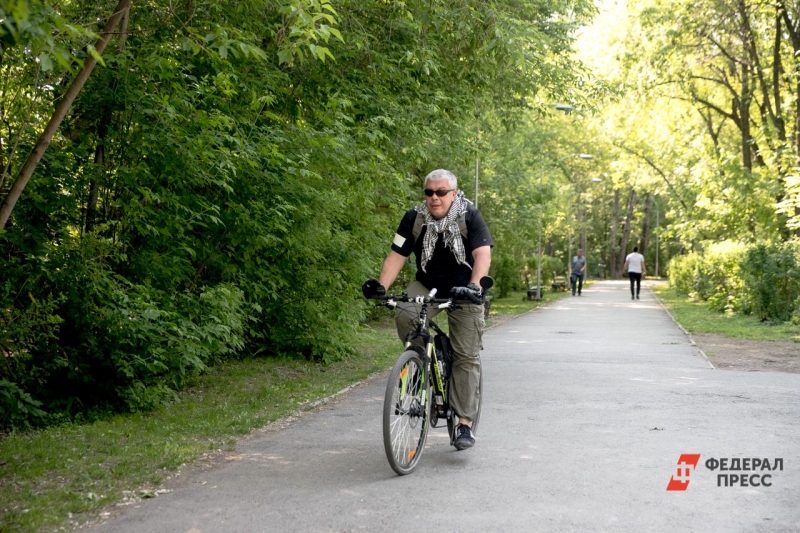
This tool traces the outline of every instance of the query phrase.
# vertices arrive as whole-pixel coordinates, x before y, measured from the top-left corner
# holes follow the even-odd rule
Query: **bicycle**
[[[420,461],[430,426],[436,428],[441,420],[446,420],[451,445],[455,445],[457,417],[449,403],[451,360],[450,339],[434,321],[427,318],[431,306],[444,310],[457,308],[458,301],[483,304],[486,292],[493,284],[493,279],[487,276],[480,281],[482,289],[480,298],[456,298],[436,299],[436,288],[426,296],[410,297],[404,292],[399,298],[394,295],[374,297],[385,301],[377,305],[395,309],[400,302],[420,304],[416,330],[408,335],[405,349],[391,370],[387,384],[383,409],[383,434],[385,451],[391,467],[399,476],[411,473]],[[477,394],[479,399],[477,415],[472,423],[472,432],[476,435],[480,417],[483,375],[481,370]],[[414,339],[421,339],[422,345],[415,343]]]

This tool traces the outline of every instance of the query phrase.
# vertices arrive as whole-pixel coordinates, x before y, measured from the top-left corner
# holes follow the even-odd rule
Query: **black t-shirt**
[[[470,267],[458,263],[452,250],[446,248],[442,234],[437,240],[433,253],[426,266],[427,273],[421,269],[422,244],[428,228],[424,226],[415,243],[413,239],[413,229],[417,214],[415,208],[407,211],[400,223],[391,249],[406,258],[413,252],[416,258],[417,271],[416,279],[429,289],[437,288],[439,297],[447,297],[453,287],[469,285],[473,271],[469,268],[474,265],[473,250],[485,246],[493,246],[493,242],[487,225],[479,210],[472,204],[468,204],[465,219],[467,230],[467,237],[463,239],[465,250],[465,258]]]

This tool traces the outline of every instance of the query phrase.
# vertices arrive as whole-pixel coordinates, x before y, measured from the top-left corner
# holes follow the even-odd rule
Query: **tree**
[[[131,0],[120,0],[116,7],[108,18],[106,25],[93,47],[89,47],[89,57],[86,58],[82,67],[64,94],[30,154],[20,170],[4,200],[0,206],[0,229],[4,228],[17,201],[28,183],[62,121],[86,82],[116,28],[130,10]]]
[[[564,99],[589,109],[602,89],[569,53],[575,28],[590,19],[595,7],[586,0],[571,0],[547,5],[514,1],[405,2],[301,0],[197,1],[181,4],[158,1],[120,6],[71,1],[52,8],[38,3],[44,44],[39,49],[22,42],[3,49],[4,88],[19,96],[13,106],[0,107],[4,166],[19,179],[5,199],[6,227],[0,234],[0,343],[6,355],[4,377],[51,414],[107,409],[139,410],[169,399],[187,378],[226,356],[287,354],[324,361],[348,356],[354,329],[367,311],[355,294],[363,279],[375,273],[402,212],[418,201],[422,177],[434,167],[453,169],[467,189],[476,150],[494,151],[500,138],[522,144],[525,125],[545,100]],[[536,196],[517,194],[512,174],[527,172],[531,161],[516,161],[508,150],[486,174],[486,214],[496,223],[496,244],[517,260],[531,225],[521,217],[537,212]],[[76,74],[96,60],[77,21],[95,20],[113,13],[128,26],[112,33],[111,18],[100,38],[118,34],[117,46],[95,47],[104,65],[94,70],[51,126],[52,140],[34,167],[23,165],[57,103],[63,106]],[[60,23],[74,30],[53,33]],[[78,50],[73,56],[51,51]]]

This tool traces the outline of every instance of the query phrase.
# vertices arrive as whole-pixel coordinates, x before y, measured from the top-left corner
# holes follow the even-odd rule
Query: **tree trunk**
[[[0,137],[0,191],[1,191],[4,183],[5,175],[5,169],[4,156],[6,148],[5,149],[5,144],[2,137]]]
[[[109,130],[113,116],[111,106],[104,105],[101,114],[100,122],[97,128],[98,139],[95,154],[94,162],[97,176],[90,181],[90,189],[87,204],[85,230],[87,233],[93,231],[97,216],[97,206],[99,195],[100,182],[105,172],[105,140]],[[124,51],[127,33],[129,18],[129,11],[126,11],[121,18],[119,25],[117,50],[120,54]],[[115,77],[111,84],[110,91],[114,92],[117,86],[117,81]]]
[[[90,186],[89,197],[87,203],[85,230],[87,233],[93,231],[96,215],[96,210],[99,194],[99,181],[103,174],[105,165],[105,149],[104,140],[107,129],[101,122],[101,129],[98,136],[98,142],[95,153],[94,163],[97,174],[90,182]]]
[[[582,249],[585,255],[585,245],[584,218],[581,199],[582,193],[579,184],[578,186],[576,198],[576,216],[578,224],[578,249]]]
[[[627,250],[628,243],[631,231],[631,226],[635,204],[636,198],[636,191],[632,189],[629,198],[626,219],[621,240],[617,264],[618,272],[622,273],[622,268],[624,265],[625,259],[628,255]]]
[[[783,72],[781,53],[782,32],[781,25],[781,16],[777,14],[775,24],[775,39],[773,49],[772,82],[773,98],[775,102],[775,121],[779,139],[782,145],[786,143],[787,138],[785,122],[783,115],[781,97],[781,80]]]
[[[612,213],[610,241],[609,245],[608,266],[610,279],[617,279],[620,275],[615,260],[616,256],[617,236],[617,231],[619,212],[620,191],[616,188],[614,191],[614,200]]]
[[[784,0],[778,0],[777,5],[778,5],[777,14],[783,19],[785,28],[789,35],[792,45],[793,57],[798,57],[800,54],[800,29],[796,23],[792,19],[788,10],[785,5]],[[800,161],[800,106],[795,101],[794,110],[794,117],[795,129],[793,135],[793,146],[795,153],[795,165]],[[797,68],[796,63],[790,76],[795,79],[795,99],[800,93],[800,79],[797,75]]]
[[[649,234],[649,225],[653,202],[653,195],[648,193],[645,203],[645,212],[642,227],[642,232],[639,249],[643,257],[646,253]]]
[[[53,138],[62,121],[96,65],[97,60],[90,54],[85,61],[83,67],[78,73],[56,108],[52,116],[20,171],[7,196],[0,207],[0,230],[5,227],[16,204]],[[117,25],[130,8],[132,0],[120,0],[113,13],[109,18],[100,38],[94,45],[98,54],[102,54]]]
[[[743,167],[752,172],[753,159],[752,148],[752,142],[750,130],[750,108],[751,98],[749,82],[749,72],[747,64],[741,64],[741,70],[742,92],[739,112],[741,119],[742,158]]]
[[[587,213],[587,209],[585,201],[581,208],[581,232],[580,247],[583,251],[585,256],[587,252],[587,232],[586,227]]]

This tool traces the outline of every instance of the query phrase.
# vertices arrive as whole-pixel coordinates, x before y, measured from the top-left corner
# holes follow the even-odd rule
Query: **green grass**
[[[132,497],[152,497],[162,481],[182,465],[193,461],[205,453],[232,448],[237,438],[291,413],[308,408],[314,400],[328,396],[351,384],[392,365],[400,349],[392,320],[386,317],[381,322],[361,329],[355,346],[358,356],[328,365],[288,359],[255,359],[225,362],[212,367],[172,404],[151,412],[115,416],[93,423],[71,424],[9,435],[0,442],[0,531],[28,531],[70,529],[92,517],[99,510]],[[569,294],[546,291],[543,302],[524,301],[521,292],[493,302],[492,312],[499,316],[519,314]]]
[[[666,285],[654,286],[654,291],[663,304],[668,308],[678,322],[691,333],[705,333],[718,334],[730,337],[763,341],[791,341],[800,342],[800,326],[787,324],[777,325],[761,322],[755,316],[739,315],[728,315],[709,309],[705,302],[694,301],[684,296],[677,295],[674,290]]]
[[[493,316],[517,315],[546,304],[557,300],[569,295],[570,291],[560,292],[557,293],[550,290],[545,290],[542,294],[543,299],[540,301],[531,301],[527,299],[527,293],[522,291],[518,292],[512,292],[504,298],[494,298],[491,304],[489,322]],[[584,284],[585,289],[589,284]]]
[[[0,442],[0,531],[30,531],[68,528],[81,520],[80,513],[90,513],[132,496],[149,497],[164,478],[183,464],[190,462],[207,452],[231,447],[237,438],[306,406],[313,400],[327,396],[392,364],[400,347],[392,324],[388,320],[373,328],[362,328],[357,343],[358,357],[327,365],[294,360],[258,359],[229,362],[214,366],[189,389],[180,394],[179,401],[158,410],[142,414],[120,415],[90,424],[72,424],[11,435]]]

